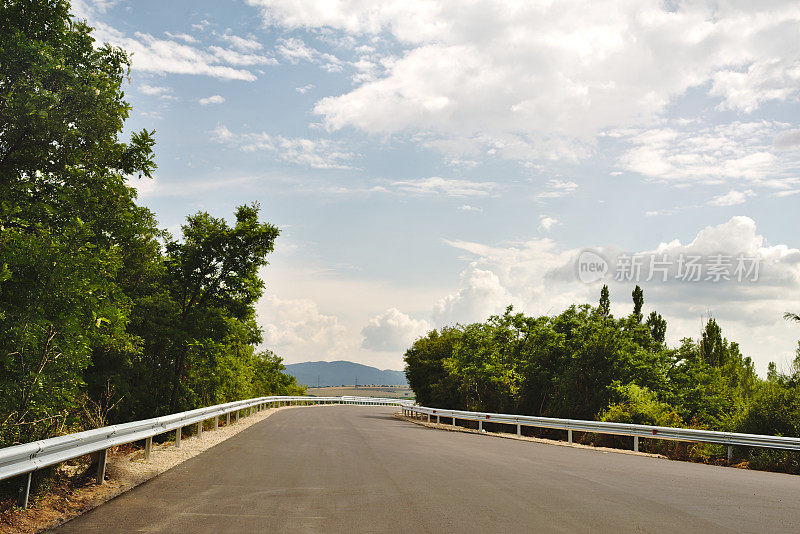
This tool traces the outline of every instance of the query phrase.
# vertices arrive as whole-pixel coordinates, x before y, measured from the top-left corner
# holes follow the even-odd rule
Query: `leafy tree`
[[[598,312],[601,317],[606,317],[610,316],[610,299],[608,286],[604,285],[601,290],[600,301],[599,300]]]
[[[462,406],[463,402],[454,378],[447,372],[444,366],[444,362],[451,357],[455,345],[461,337],[461,330],[457,328],[444,328],[440,331],[432,330],[427,335],[416,340],[405,354],[405,373],[410,386],[414,390],[417,402],[425,405],[444,408]]]
[[[663,344],[666,336],[667,324],[660,314],[654,311],[649,314],[646,324],[650,331],[650,335],[655,342],[659,344]]]
[[[134,191],[125,184],[126,175],[140,174],[149,177],[153,169],[152,132],[136,132],[127,144],[118,139],[129,110],[120,88],[129,64],[123,51],[107,46],[96,48],[87,25],[70,20],[67,1],[10,0],[0,4],[0,150],[0,265],[4,265],[0,294],[0,400],[3,409],[2,438],[6,443],[45,436],[73,422],[83,394],[83,371],[89,365],[94,346],[135,352],[134,340],[125,331],[131,302],[118,283],[129,257],[126,248],[132,235],[147,243],[156,233],[150,212],[133,204]]]
[[[224,388],[218,377],[223,368],[233,365],[229,358],[244,362],[252,358],[253,347],[261,342],[261,333],[255,322],[254,304],[263,293],[264,284],[258,276],[258,269],[268,263],[266,257],[273,249],[279,230],[270,224],[258,222],[259,206],[255,204],[239,207],[236,212],[236,224],[231,227],[223,220],[202,212],[189,217],[183,228],[183,240],[168,240],[165,249],[164,266],[154,292],[137,304],[131,330],[145,341],[142,359],[134,364],[132,371],[146,393],[138,400],[135,412],[163,413],[230,397],[221,393]],[[246,392],[248,387],[243,385],[235,391]]]
[[[257,275],[279,232],[274,226],[259,222],[257,204],[238,208],[234,227],[203,212],[189,217],[180,242],[159,229],[151,212],[135,204],[135,191],[125,181],[136,176],[147,180],[153,172],[153,132],[140,131],[126,141],[119,139],[130,110],[121,88],[130,67],[124,50],[95,43],[87,24],[70,19],[68,2],[61,0],[8,0],[0,3],[0,290],[0,445],[37,439],[90,424],[118,421],[274,392],[303,393],[272,352],[254,352],[262,336],[255,319],[254,305],[265,287]],[[102,416],[85,422],[80,416],[89,405]]]
[[[636,322],[641,323],[643,317],[642,313],[642,309],[644,301],[644,296],[643,291],[639,285],[636,285],[632,293],[633,302],[634,304],[633,313],[633,317]]]

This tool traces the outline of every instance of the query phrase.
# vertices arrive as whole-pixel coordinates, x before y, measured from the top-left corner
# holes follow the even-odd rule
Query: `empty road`
[[[324,406],[283,410],[129,492],[57,529],[58,533],[117,532],[204,532],[222,534],[245,532],[327,532],[355,534],[366,532],[633,532],[796,532],[800,527],[800,477],[670,461],[659,459],[429,429],[392,417],[397,408],[345,406]]]

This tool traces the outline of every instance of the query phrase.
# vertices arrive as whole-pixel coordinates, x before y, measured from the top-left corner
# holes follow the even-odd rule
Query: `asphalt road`
[[[666,532],[797,532],[800,528],[800,477],[678,462],[654,458],[518,441],[483,435],[432,430],[392,417],[395,408],[342,406],[325,406],[284,410],[106,504],[62,526],[57,532],[203,532],[226,534],[245,532],[338,532],[352,534],[367,532]]]

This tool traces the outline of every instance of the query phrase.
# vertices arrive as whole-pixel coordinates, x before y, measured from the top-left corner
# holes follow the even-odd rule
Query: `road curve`
[[[159,476],[57,529],[58,533],[117,532],[204,532],[222,534],[245,532],[340,532],[350,534],[366,532],[632,532],[788,532],[800,529],[800,477],[670,461],[661,459],[534,443],[473,434],[433,430],[393,417],[394,407],[321,406],[283,410]]]

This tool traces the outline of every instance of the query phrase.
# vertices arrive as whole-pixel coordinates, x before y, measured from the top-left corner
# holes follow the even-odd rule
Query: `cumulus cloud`
[[[414,319],[395,308],[390,308],[372,318],[361,331],[362,338],[362,348],[378,351],[395,351],[404,350],[417,338],[425,334],[429,327],[427,321]]]
[[[317,29],[365,41],[372,36],[391,36],[400,52],[384,55],[383,69],[366,77],[352,91],[320,100],[315,109],[329,129],[351,126],[373,133],[432,132],[446,138],[466,138],[488,148],[496,141],[517,145],[517,155],[508,152],[507,157],[567,157],[592,146],[594,136],[607,129],[644,126],[663,116],[668,106],[692,88],[702,88],[723,107],[749,113],[766,102],[796,100],[800,86],[800,40],[800,17],[793,1],[764,4],[724,2],[666,3],[659,0],[632,2],[559,0],[543,3],[474,0],[358,2],[296,2],[289,0],[247,0],[261,10],[265,23],[289,29]],[[299,46],[293,46],[297,58],[306,52]]]
[[[202,106],[206,106],[214,104],[221,104],[225,102],[225,98],[220,95],[212,95],[212,96],[198,99],[198,101]]]
[[[265,132],[255,133],[235,133],[223,125],[219,125],[212,133],[214,141],[239,147],[243,151],[250,152],[263,150],[274,153],[279,160],[319,169],[353,169],[352,161],[357,155],[345,150],[336,142],[326,139],[289,138],[278,135],[271,135]]]
[[[435,305],[433,311],[433,318],[435,323],[440,326],[461,322],[466,323],[485,320],[489,315],[499,313],[507,306],[512,303],[513,297],[509,291],[501,284],[500,279],[494,272],[478,268],[473,265],[467,270],[461,273],[461,286],[458,291],[439,300]]]
[[[341,324],[337,316],[320,313],[316,303],[308,299],[282,299],[268,294],[260,300],[256,307],[259,321],[263,329],[264,345],[280,355],[284,355],[296,361],[328,359],[345,356],[349,346],[345,327]]]

